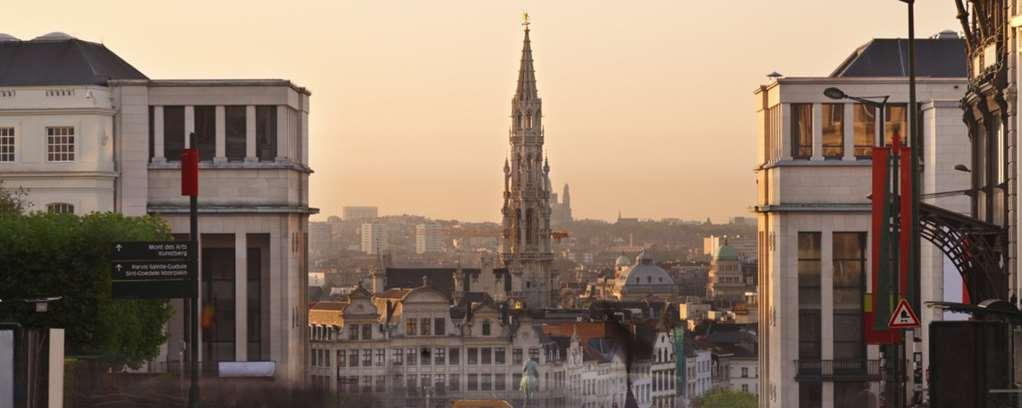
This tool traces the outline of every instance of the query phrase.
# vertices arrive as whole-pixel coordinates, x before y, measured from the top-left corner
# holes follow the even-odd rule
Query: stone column
[[[258,161],[256,153],[256,110],[255,106],[250,105],[246,107],[246,153],[245,162],[253,162]]]
[[[818,103],[814,103],[812,106],[812,151],[811,160],[816,161],[824,160],[823,152],[822,129],[822,104]]]
[[[243,232],[235,232],[235,355],[235,361],[247,361],[247,337],[248,332],[247,323],[247,308],[248,302],[247,279],[247,235]]]
[[[191,148],[191,134],[195,131],[194,118],[194,106],[189,105],[185,106],[184,117],[185,122],[184,143],[184,148]]]
[[[153,140],[154,146],[154,156],[152,160],[155,163],[162,163],[166,161],[165,155],[164,128],[164,117],[163,106],[154,106],[153,122],[153,128],[154,136]]]
[[[222,104],[215,106],[215,153],[213,161],[216,162],[226,162],[227,160],[225,151],[226,137],[225,114],[225,108]]]
[[[784,103],[781,108],[782,110],[781,114],[782,118],[781,125],[781,152],[780,156],[781,160],[792,160],[792,148],[793,144],[791,130],[791,113],[792,105],[789,103]]]

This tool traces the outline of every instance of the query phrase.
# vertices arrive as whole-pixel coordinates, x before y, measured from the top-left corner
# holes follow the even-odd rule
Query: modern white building
[[[388,235],[384,224],[376,223],[365,223],[361,225],[360,235],[362,252],[372,255],[386,253],[389,249],[389,244]]]
[[[908,126],[906,113],[909,88],[904,69],[906,40],[876,39],[859,48],[828,77],[775,78],[755,91],[758,126],[756,163],[759,258],[759,394],[761,407],[860,407],[880,397],[879,347],[864,344],[863,301],[870,269],[871,195],[871,147],[876,143],[882,126],[889,141],[896,130],[903,136]],[[965,190],[969,185],[969,174],[954,171],[957,164],[970,162],[970,148],[959,102],[967,88],[963,41],[951,33],[942,33],[941,38],[917,40],[917,80],[924,167],[923,194]],[[944,262],[941,252],[924,241],[921,255],[922,301],[943,300],[942,276],[958,272]],[[885,124],[870,106],[852,101],[827,99],[822,91],[834,86],[853,96],[889,96]],[[969,211],[968,200],[963,196],[943,195],[928,201],[954,211]],[[922,361],[927,362],[928,330],[922,330],[922,342],[912,346],[923,352]],[[930,309],[920,311],[924,326],[941,314]]]
[[[180,195],[180,151],[191,143],[186,136],[195,132],[200,153],[199,206],[201,303],[215,315],[215,326],[201,333],[200,357],[205,370],[215,370],[218,361],[276,361],[276,378],[285,381],[300,381],[304,372],[306,335],[305,324],[308,216],[317,211],[308,205],[308,135],[309,91],[286,80],[155,80],[149,78],[101,44],[80,40],[63,33],[51,33],[25,42],[0,33],[0,178],[7,188],[26,187],[32,210],[85,213],[111,211],[131,216],[158,215],[169,223],[176,239],[184,239],[189,231],[188,198]],[[183,320],[181,300],[173,300],[174,316],[167,325],[168,341],[149,369],[157,372],[180,364]]]
[[[433,253],[440,252],[441,248],[441,237],[442,231],[439,225],[435,224],[418,224],[416,227],[416,253],[419,254]]]

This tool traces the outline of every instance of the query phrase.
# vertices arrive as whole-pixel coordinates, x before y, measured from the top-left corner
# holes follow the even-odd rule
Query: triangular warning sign
[[[889,328],[894,329],[901,329],[918,327],[920,324],[919,320],[917,316],[906,299],[901,299],[891,316],[888,323]]]

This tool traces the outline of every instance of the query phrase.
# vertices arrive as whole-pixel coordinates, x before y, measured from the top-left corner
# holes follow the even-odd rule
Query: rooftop
[[[857,49],[850,55],[831,73],[830,77],[908,77],[908,39],[873,39]],[[965,43],[963,39],[943,33],[936,38],[916,39],[916,75],[920,77],[955,78],[963,78],[968,76]]]
[[[0,35],[0,86],[106,85],[109,80],[147,80],[147,77],[102,44],[80,40],[63,33],[50,33],[28,41],[21,41],[7,35]]]

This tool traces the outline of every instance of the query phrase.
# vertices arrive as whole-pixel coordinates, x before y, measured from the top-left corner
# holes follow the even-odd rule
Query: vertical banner
[[[681,327],[677,327],[673,329],[673,336],[675,352],[676,368],[675,366],[676,382],[676,395],[685,396],[687,388],[686,367],[686,360],[687,360],[684,348],[685,336],[685,328]]]
[[[193,148],[184,149],[181,154],[181,195],[194,197],[198,195],[198,163],[199,159],[197,149]]]
[[[897,340],[897,333],[887,328],[887,321],[894,306],[890,298],[891,288],[891,274],[895,272],[891,270],[891,248],[890,235],[892,210],[890,205],[891,197],[890,167],[892,149],[888,147],[874,147],[872,151],[872,195],[871,199],[872,217],[871,254],[871,265],[864,303],[864,323],[866,344],[894,344]]]

